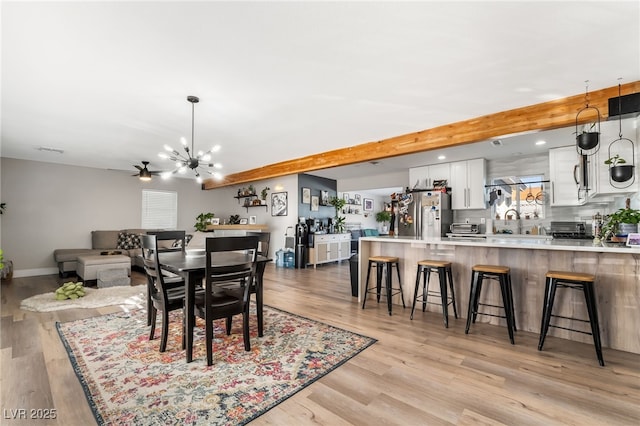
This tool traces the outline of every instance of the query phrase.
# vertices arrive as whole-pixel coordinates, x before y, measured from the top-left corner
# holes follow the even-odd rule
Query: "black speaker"
[[[609,98],[608,103],[608,110],[609,112],[608,119],[618,119],[620,115],[622,118],[637,117],[640,113],[640,92],[613,98]]]

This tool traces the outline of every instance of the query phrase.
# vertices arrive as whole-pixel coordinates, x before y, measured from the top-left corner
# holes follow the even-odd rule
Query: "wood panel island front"
[[[525,238],[493,238],[473,240],[427,239],[392,237],[362,237],[359,241],[359,289],[358,302],[362,303],[369,255],[396,256],[400,258],[400,268],[403,290],[408,309],[402,310],[399,296],[394,297],[393,303],[401,306],[393,308],[393,314],[409,317],[415,286],[417,262],[424,259],[446,260],[452,263],[454,286],[460,321],[466,321],[472,266],[476,264],[492,264],[510,267],[511,272],[517,329],[537,333],[540,329],[543,305],[546,273],[550,270],[557,270],[588,273],[595,275],[595,287],[602,342],[603,347],[640,354],[640,249],[622,245],[602,243],[595,246],[591,241],[577,240],[556,240]],[[557,295],[553,314],[569,317],[588,318],[583,292],[560,290]],[[551,327],[547,335],[593,344],[592,336]],[[497,305],[502,304],[498,285],[483,286],[481,301]],[[553,321],[560,326],[589,331],[589,324],[558,318]],[[506,327],[505,319],[487,316],[478,316],[477,320]],[[428,304],[427,310],[441,312],[440,306]],[[436,278],[432,277],[431,289],[437,289]],[[455,321],[450,310],[450,321]],[[493,313],[502,314],[497,308]],[[519,344],[516,332],[515,344]]]

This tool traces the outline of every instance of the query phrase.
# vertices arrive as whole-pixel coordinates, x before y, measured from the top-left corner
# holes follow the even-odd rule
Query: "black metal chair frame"
[[[256,304],[257,308],[256,310],[258,322],[258,336],[263,337],[263,304],[261,300],[257,300],[259,297],[262,298],[262,294],[257,292],[256,285],[262,286],[263,282],[258,283],[254,282],[251,286],[250,292],[256,295]],[[270,242],[270,233],[266,232],[247,232],[246,236],[254,236],[258,237],[259,244],[258,253],[256,254],[266,257],[268,257]],[[256,279],[262,280],[266,263],[261,262],[257,264],[256,273]]]
[[[464,334],[468,334],[472,322],[475,323],[478,314],[506,319],[509,337],[511,344],[515,344],[514,339],[514,332],[517,331],[510,274],[508,273],[498,273],[475,271],[472,270],[467,322]],[[503,302],[503,306],[484,303],[479,303],[482,287],[483,279],[490,279],[499,282]],[[497,315],[486,312],[478,312],[479,306],[486,306],[504,309],[506,315]]]
[[[600,366],[604,366],[601,342],[594,284],[592,281],[582,281],[557,278],[547,277],[545,287],[545,297],[542,316],[541,327],[538,350],[542,350],[549,327],[558,328],[590,335],[592,335],[597,356]],[[583,291],[589,320],[552,314],[555,298],[557,288],[567,288],[575,290]],[[551,324],[551,317],[573,320],[590,324],[591,332]]]
[[[391,262],[375,261],[370,259],[368,264],[367,275],[365,283],[366,287],[363,297],[362,309],[364,310],[368,293],[376,292],[377,301],[379,304],[382,290],[383,275],[383,271],[385,275],[385,293],[387,301],[388,312],[391,317],[392,313],[392,297],[400,293],[403,307],[404,309],[406,307],[403,294],[399,266],[399,262]],[[372,266],[376,268],[376,287],[369,287],[369,279]],[[392,287],[392,270],[395,266],[399,285],[396,289]]]
[[[418,264],[414,297],[410,319],[413,319],[416,303],[421,300],[422,304],[422,311],[425,312],[427,303],[434,304],[442,306],[444,323],[446,328],[448,328],[448,305],[453,305],[454,317],[458,319],[457,309],[455,301],[455,292],[453,284],[452,273],[450,266],[437,267]],[[431,271],[437,273],[439,277],[439,281],[440,291],[438,292],[428,290]],[[440,297],[440,303],[434,302],[429,302],[428,297]],[[423,279],[422,292],[421,296],[418,295],[420,284],[420,280],[421,274]],[[448,295],[447,282],[448,281],[451,296]]]

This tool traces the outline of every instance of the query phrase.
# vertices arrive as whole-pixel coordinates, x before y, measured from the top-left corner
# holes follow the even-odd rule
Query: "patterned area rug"
[[[33,296],[21,301],[20,309],[41,312],[48,312],[66,309],[87,308],[97,308],[112,305],[124,305],[130,308],[141,307],[146,305],[146,285],[141,285],[137,286],[118,286],[98,289],[89,287],[85,288],[86,296],[76,299],[56,300],[54,291]]]
[[[227,337],[224,331],[224,320],[216,322],[214,337],[214,364],[207,368],[204,329],[204,323],[198,319],[194,337],[194,362],[187,364],[181,345],[181,313],[172,311],[169,343],[165,353],[159,353],[159,329],[155,340],[149,341],[145,310],[137,310],[57,324],[58,331],[99,425],[123,425],[177,424],[184,425],[245,424],[330,372],[377,341],[376,340],[286,312],[265,306],[265,334],[258,339],[256,317],[251,313],[251,352],[244,352],[240,316],[234,318],[232,334]]]

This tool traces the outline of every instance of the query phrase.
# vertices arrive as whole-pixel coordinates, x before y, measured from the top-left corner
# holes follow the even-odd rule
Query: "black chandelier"
[[[217,179],[222,179],[222,174],[215,170],[222,169],[221,163],[212,163],[212,158],[211,154],[221,150],[219,145],[213,146],[209,151],[205,152],[199,151],[196,155],[194,148],[194,105],[199,102],[199,98],[195,96],[188,96],[186,100],[192,104],[192,121],[191,148],[190,150],[186,139],[182,136],[181,140],[186,156],[182,154],[168,145],[163,146],[168,153],[162,152],[158,155],[162,158],[167,159],[175,162],[175,168],[171,171],[163,172],[160,176],[167,178],[177,173],[184,174],[189,169],[193,170],[195,174],[197,182],[202,184],[203,180],[201,173],[206,173]]]

